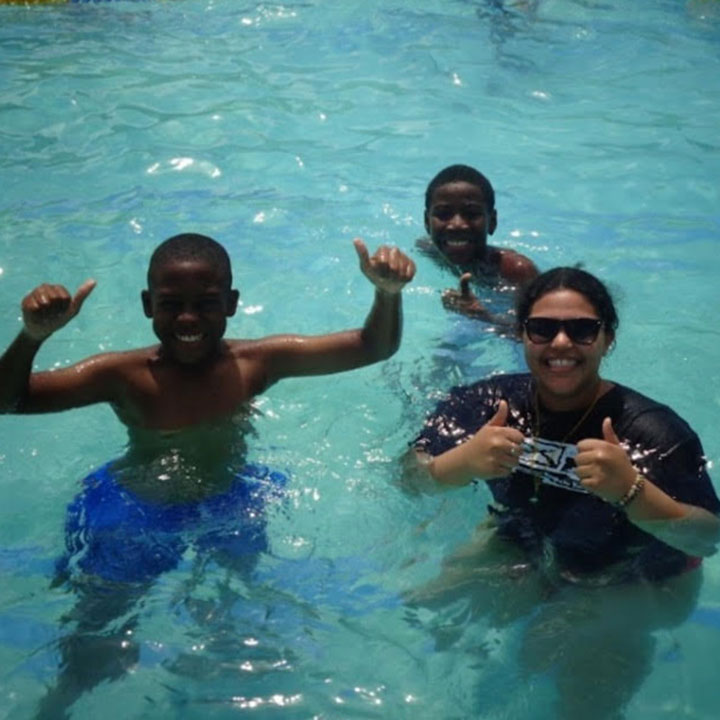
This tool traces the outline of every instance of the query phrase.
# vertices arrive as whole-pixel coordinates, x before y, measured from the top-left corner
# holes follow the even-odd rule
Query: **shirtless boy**
[[[320,336],[280,335],[253,340],[224,340],[227,318],[235,314],[240,294],[233,288],[229,256],[220,244],[203,235],[185,234],[166,239],[153,253],[141,302],[160,344],[130,351],[100,354],[58,371],[32,373],[32,363],[42,343],[76,316],[96,284],[88,279],[73,296],[61,285],[41,285],[22,301],[23,328],[0,360],[0,411],[7,413],[43,413],[107,401],[129,430],[128,454],[93,472],[68,508],[66,523],[66,554],[58,561],[56,583],[82,572],[81,582],[73,584],[78,596],[76,607],[62,622],[72,630],[58,641],[61,659],[58,677],[38,705],[37,718],[67,717],[67,709],[84,693],[105,679],[117,679],[139,662],[139,644],[132,639],[139,617],[134,607],[151,581],[177,566],[191,546],[202,567],[208,559],[240,572],[251,572],[258,555],[267,548],[263,506],[281,491],[284,475],[245,463],[245,436],[250,417],[249,400],[282,378],[340,372],[382,360],[395,353],[401,338],[401,288],[414,277],[414,263],[396,248],[382,247],[371,257],[362,241],[354,240],[361,270],[375,287],[374,302],[362,328]]]
[[[130,432],[132,446],[133,435],[160,437],[173,430],[173,444],[183,444],[178,436],[185,430],[196,426],[213,427],[208,436],[218,441],[217,425],[228,427],[237,414],[247,414],[248,401],[284,377],[334,373],[359,367],[390,357],[399,346],[402,324],[401,289],[414,276],[415,266],[398,248],[380,247],[372,257],[361,239],[354,240],[361,270],[375,287],[374,301],[363,328],[319,336],[280,335],[250,340],[224,340],[227,318],[235,313],[240,293],[232,287],[230,260],[224,248],[212,239],[198,234],[180,234],[165,241],[153,252],[148,271],[148,289],[141,292],[144,314],[151,319],[160,344],[135,350],[100,354],[58,371],[32,373],[32,364],[42,344],[76,315],[95,286],[95,280],[85,281],[73,296],[61,285],[41,285],[24,298],[22,305],[24,327],[0,360],[0,411],[7,413],[44,413],[107,401]],[[149,486],[144,494],[154,494]]]
[[[471,280],[492,285],[517,286],[527,283],[538,274],[537,268],[529,258],[515,251],[488,245],[488,236],[493,234],[497,225],[494,190],[488,179],[474,168],[464,165],[452,165],[439,172],[428,185],[425,197],[424,225],[430,239],[421,238],[417,245],[436,260],[461,275],[459,290],[452,289],[444,291],[443,302],[446,308],[484,320],[494,320],[492,316],[469,289]]]

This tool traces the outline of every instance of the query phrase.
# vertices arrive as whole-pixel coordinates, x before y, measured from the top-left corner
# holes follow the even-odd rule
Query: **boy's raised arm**
[[[402,331],[402,289],[415,275],[415,263],[397,248],[382,246],[371,256],[362,240],[357,239],[353,242],[360,262],[360,269],[375,287],[374,301],[362,328],[319,336],[284,335],[266,338],[261,344],[261,353],[265,366],[268,384],[284,377],[332,373],[353,369],[390,357],[399,347]]]
[[[52,334],[69,322],[80,310],[85,300],[96,285],[95,280],[86,280],[72,297],[63,286],[45,284],[36,288],[23,299],[22,310],[24,327],[0,359],[0,412],[6,413],[18,411],[27,394],[33,361],[43,342]]]
[[[381,246],[371,258],[363,241],[358,238],[354,240],[354,245],[359,258],[361,271],[375,286],[375,295],[373,304],[362,329],[363,344],[371,354],[370,362],[387,358],[394,354],[399,347],[402,331],[402,289],[414,277],[415,267],[414,262],[396,247]]]

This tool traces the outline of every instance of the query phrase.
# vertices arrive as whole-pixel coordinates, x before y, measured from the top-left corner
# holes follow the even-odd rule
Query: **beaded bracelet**
[[[638,495],[644,486],[646,482],[645,478],[639,474],[637,474],[632,484],[626,493],[615,503],[616,507],[623,509],[627,507]]]

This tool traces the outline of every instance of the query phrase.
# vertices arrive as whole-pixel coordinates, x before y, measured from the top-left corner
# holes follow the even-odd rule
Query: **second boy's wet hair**
[[[614,335],[619,323],[618,317],[613,299],[606,286],[595,276],[577,267],[557,267],[541,274],[522,290],[516,302],[516,320],[518,331],[521,332],[525,321],[529,316],[532,306],[543,296],[556,290],[565,289],[571,290],[583,295],[594,308],[603,324],[605,331]]]
[[[155,271],[169,262],[191,260],[202,260],[219,269],[230,288],[232,281],[231,263],[227,252],[221,244],[208,236],[192,233],[185,233],[171,237],[160,244],[152,254],[149,265],[147,278],[148,286],[152,284],[152,276]]]
[[[481,173],[475,169],[469,166],[461,164],[456,164],[447,167],[440,171],[430,182],[426,190],[425,199],[425,207],[426,211],[430,209],[434,192],[439,186],[457,182],[464,182],[479,187],[482,192],[488,210],[494,210],[495,204],[495,195],[494,190],[489,180]]]

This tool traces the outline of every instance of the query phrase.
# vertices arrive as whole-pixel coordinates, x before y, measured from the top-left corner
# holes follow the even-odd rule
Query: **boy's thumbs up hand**
[[[371,257],[365,243],[359,238],[355,238],[354,244],[360,263],[360,267],[363,273],[378,289],[392,294],[399,293],[406,284],[411,281],[415,273],[415,263],[397,247],[380,246]]]
[[[95,280],[89,279],[82,284],[73,297],[64,286],[45,284],[39,286],[29,293],[23,300],[21,305],[24,325],[24,332],[34,340],[42,341],[69,322],[80,310],[83,304],[96,285]]]

